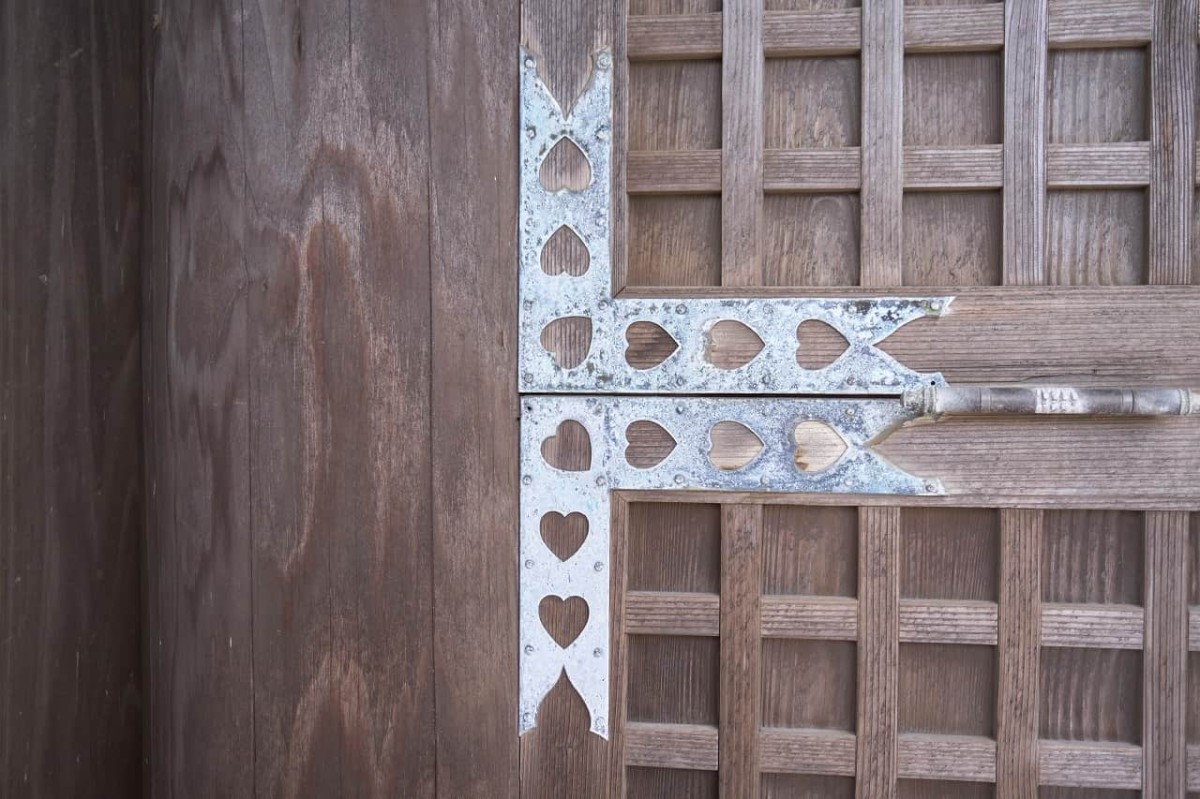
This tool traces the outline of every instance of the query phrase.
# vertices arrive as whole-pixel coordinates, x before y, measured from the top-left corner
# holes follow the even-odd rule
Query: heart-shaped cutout
[[[539,604],[539,617],[543,626],[560,647],[565,648],[577,639],[586,626],[589,616],[588,606],[583,598],[576,596],[569,597],[565,600],[557,596],[545,596]]]
[[[792,434],[795,442],[794,462],[798,470],[808,473],[820,472],[828,468],[838,461],[846,451],[848,447],[841,435],[823,422],[809,420],[799,423]]]
[[[544,245],[541,252],[541,268],[547,275],[566,274],[577,277],[586,273],[590,264],[590,254],[585,244],[571,227],[562,224],[551,236]]]
[[[709,460],[716,468],[726,471],[738,470],[749,464],[761,453],[763,446],[761,439],[751,430],[743,424],[733,421],[720,421],[710,429],[710,441]]]
[[[547,324],[541,334],[541,344],[551,355],[560,368],[571,369],[582,363],[590,350],[592,338],[592,322],[590,318],[579,316],[575,317],[562,317],[554,320]]]
[[[842,334],[830,325],[820,320],[807,320],[800,324],[797,330],[798,345],[796,355],[797,364],[806,369],[815,370],[824,368],[841,356],[850,345]]]
[[[705,357],[708,362],[719,368],[729,370],[741,368],[754,359],[763,349],[764,343],[754,330],[737,320],[719,320],[707,332],[707,346]]]
[[[544,440],[541,446],[542,457],[550,466],[565,471],[585,471],[590,468],[591,458],[590,436],[582,424],[572,419],[566,419],[559,424],[554,435]]]
[[[625,451],[625,456],[628,463],[636,468],[652,468],[666,459],[676,447],[677,443],[667,430],[656,423],[648,420],[638,420],[630,424],[626,430],[627,447]]]
[[[540,521],[540,528],[542,539],[549,549],[562,561],[567,561],[577,552],[586,539],[589,529],[588,519],[582,513],[574,512],[565,515],[552,511],[543,515]]]
[[[542,163],[539,174],[541,184],[547,191],[554,192],[563,189],[571,191],[580,191],[588,187],[592,180],[592,171],[587,158],[574,141],[564,136],[552,148]]]
[[[650,321],[638,321],[627,326],[625,334],[627,344],[625,355],[627,363],[635,369],[644,370],[655,367],[662,363],[678,349],[679,345],[675,338],[660,326]]]

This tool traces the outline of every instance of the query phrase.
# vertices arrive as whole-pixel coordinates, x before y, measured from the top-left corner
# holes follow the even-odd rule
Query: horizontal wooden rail
[[[1115,742],[1038,741],[1040,784],[1050,786],[1140,789],[1142,782],[1142,749],[1137,745]],[[907,779],[995,782],[996,775],[996,742],[982,736],[901,733],[897,745],[898,776]],[[851,732],[821,729],[764,727],[760,732],[760,765],[763,772],[847,776],[855,775],[855,735]],[[717,769],[718,735],[716,726],[633,722],[625,724],[625,765],[642,767],[708,770]],[[1200,747],[1188,747],[1189,790],[1200,786]]]
[[[1044,603],[1042,607],[1041,646],[1140,650],[1143,646],[1144,609],[1134,605]],[[997,604],[983,601],[904,599],[900,603],[900,641],[908,643],[933,643],[975,645],[997,645]],[[857,600],[852,598],[769,595],[762,598],[761,615],[763,637],[853,641],[857,636]],[[625,606],[627,634],[716,637],[719,631],[719,597],[713,594],[641,591],[627,592]],[[1190,650],[1200,651],[1200,606],[1189,608]]]
[[[1151,33],[1150,2],[1121,0],[1053,0],[1048,7],[1048,38],[1050,48],[1134,47],[1149,44]],[[992,5],[940,8],[909,7],[904,11],[904,45],[907,52],[926,53],[999,50],[1003,45],[1004,31],[1003,5]],[[766,57],[797,57],[853,54],[861,49],[861,12],[857,9],[833,9],[827,10],[766,12],[763,23],[763,47]],[[722,49],[722,25],[720,13],[632,16],[627,19],[627,53],[630,60],[707,59],[720,57]]]
[[[1096,144],[1050,144],[1047,148],[1047,184],[1050,189],[1143,187],[1149,184],[1150,163],[1148,142],[1120,142]],[[908,190],[985,190],[1002,188],[1002,145],[970,146],[907,146],[903,152],[903,187]],[[764,152],[763,187],[767,193],[844,192],[860,190],[861,170],[859,147],[833,148],[769,149]],[[721,192],[721,153],[720,149],[684,151],[629,151],[626,163],[626,191],[630,194],[715,194]]]

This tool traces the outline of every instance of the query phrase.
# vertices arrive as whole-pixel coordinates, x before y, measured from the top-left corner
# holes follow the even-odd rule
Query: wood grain
[[[1185,284],[1200,281],[1200,266],[1192,264],[1192,237],[1196,139],[1197,21],[1200,8],[1196,0],[1173,2],[1158,0],[1153,5],[1152,43],[1150,50],[1150,123],[1149,256],[1150,282],[1158,284]]]
[[[0,327],[0,796],[138,796],[148,744],[142,730],[146,684],[141,657],[141,548],[157,517],[147,519],[142,462],[143,388],[141,335],[143,282],[144,210],[148,199],[143,143],[149,124],[141,114],[143,81],[142,4],[126,0],[92,5],[55,1],[6,4],[0,26]]]
[[[251,292],[261,295],[263,284],[248,273],[246,119],[242,28],[235,25],[233,3],[214,3],[193,15],[180,3],[161,4],[158,30],[148,31],[148,89],[146,259],[144,306],[147,511],[145,614],[147,707],[144,728],[150,756],[145,773],[147,793],[167,796],[188,792],[236,797],[251,795],[255,776],[255,728],[251,479]]]
[[[758,795],[760,790],[759,767],[759,733],[762,702],[762,644],[760,638],[760,617],[762,554],[762,507],[757,505],[727,505],[722,508],[722,572],[720,612],[720,713],[719,780],[721,796],[727,799]]]
[[[1046,133],[1047,23],[1047,0],[1005,3],[1005,38],[1009,43],[1004,52],[1004,210],[1003,223],[1004,283],[1010,285],[1037,285],[1046,283],[1045,249]]]
[[[1036,799],[1038,791],[1038,716],[1039,646],[1042,642],[1045,621],[1040,584],[1043,515],[1040,511],[1012,510],[1000,513],[1000,592],[999,663],[997,692],[996,773],[997,791],[1017,799]]]
[[[860,527],[859,554],[859,606],[857,756],[856,764],[857,794],[861,798],[896,796],[897,764],[897,732],[899,697],[899,567],[900,509],[895,507],[864,507],[859,509]]]
[[[304,791],[434,796],[438,738],[435,723],[431,373],[432,352],[430,185],[432,175],[430,87],[431,20],[424,2],[410,1],[383,6],[304,4],[297,7],[256,6],[240,26],[244,56],[244,133],[247,247],[244,261],[229,264],[250,274],[248,342],[249,378],[249,502],[253,549],[253,590],[233,592],[253,602],[253,747],[238,754],[255,765],[245,789],[288,796]]]
[[[1186,791],[1186,722],[1188,626],[1187,615],[1187,556],[1189,517],[1188,513],[1148,513],[1145,517],[1145,647],[1142,745],[1144,754],[1144,788],[1147,796],[1181,796]]]
[[[866,287],[896,286],[902,283],[901,263],[903,90],[904,86],[903,51],[903,3],[899,0],[885,0],[864,6],[862,14],[863,47],[862,52],[862,110],[861,251],[860,284]]]
[[[760,244],[762,237],[763,145],[763,85],[764,57],[762,47],[763,12],[761,4],[753,2],[733,4],[722,13],[723,37],[721,102],[722,106],[722,174],[721,281],[723,285],[756,285],[761,283],[762,265]]]

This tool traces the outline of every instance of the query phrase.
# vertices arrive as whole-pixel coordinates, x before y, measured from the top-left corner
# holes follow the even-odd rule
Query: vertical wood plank
[[[760,618],[762,563],[762,505],[723,505],[721,538],[722,556],[720,615],[720,656],[719,779],[720,795],[728,799],[760,796],[760,782],[758,750],[761,706],[761,637]]]
[[[433,356],[432,391],[434,618],[438,796],[445,797],[487,796],[504,799],[518,794],[516,624],[518,401],[516,394],[516,212],[518,3],[513,0],[457,0],[439,3],[429,19]]]
[[[722,194],[721,279],[724,286],[750,286],[762,284],[761,246],[763,213],[762,168],[764,139],[763,118],[763,83],[764,61],[762,45],[763,3],[757,0],[727,3],[723,12],[722,87]]]
[[[901,510],[896,507],[860,507],[859,512],[858,694],[856,763],[857,795],[860,799],[886,799],[897,796],[897,767],[896,752],[898,719],[900,532]]]
[[[590,733],[586,709],[564,675],[541,704],[538,726],[519,739],[519,792],[522,797],[606,797],[612,795],[610,765],[619,755],[621,717],[610,718],[608,741]],[[536,57],[540,76],[563,109],[569,109],[590,80],[596,52],[615,46],[619,5],[616,0],[528,0],[519,5],[519,37],[521,45]],[[479,293],[474,313],[490,315],[492,329],[512,329],[516,316],[515,269],[481,265],[489,290]],[[497,376],[492,393],[515,405],[515,366],[506,347],[503,362],[495,354],[483,356],[489,365],[478,367]],[[515,651],[515,615],[502,625],[496,620],[483,622],[505,648],[499,656],[507,662]],[[479,505],[481,523],[492,524],[492,502],[509,503],[516,495],[515,460],[510,474],[506,474],[504,492]],[[479,574],[495,570],[497,564],[516,562],[516,552],[506,556],[496,550],[479,560]],[[505,58],[515,58],[516,49],[505,42],[499,46],[499,70],[509,71]],[[498,157],[494,166],[503,182],[516,158],[515,153],[506,160]],[[617,91],[621,90],[625,65],[614,52]],[[513,709],[499,720],[515,736],[515,694]],[[517,677],[515,671],[492,689],[515,690]],[[489,795],[493,792],[443,790],[444,796]],[[498,409],[479,415],[474,424],[488,426]],[[495,263],[516,264],[515,248]],[[477,699],[463,704],[463,711],[478,714]],[[487,27],[474,27],[480,37],[495,38]],[[454,369],[462,380],[471,380],[472,370]],[[457,390],[475,394],[479,387],[463,383]],[[515,219],[495,223],[507,230],[515,230]],[[571,175],[562,172],[549,177],[570,183]],[[624,141],[619,120],[614,119],[617,141]],[[461,50],[448,49],[447,58],[461,58]],[[515,427],[510,451],[514,457],[517,451]],[[493,297],[498,293],[506,299],[500,308]],[[486,115],[480,117],[480,125],[494,125]],[[465,761],[463,767],[476,772],[478,767]],[[614,98],[614,113],[622,105],[619,97]],[[562,353],[571,341],[558,342]],[[617,156],[613,165],[623,164],[623,157]],[[481,326],[475,336],[487,336]],[[446,503],[458,502],[448,493]],[[513,506],[512,530],[517,525]],[[516,186],[507,189],[515,199]],[[515,120],[504,128],[515,130]],[[610,641],[610,651],[620,648]],[[447,691],[458,690],[448,682]],[[474,590],[464,583],[463,591]],[[462,619],[473,626],[479,622]],[[508,456],[498,451],[496,458]]]
[[[146,633],[148,793],[155,796],[196,795],[250,796],[254,788],[254,730],[250,394],[249,344],[251,288],[247,281],[245,113],[243,43],[238,2],[215,2],[194,10],[187,3],[166,0],[158,5],[158,27],[151,35],[153,59],[149,66],[148,196],[145,308],[146,453],[148,493],[146,555]]]
[[[1149,260],[1150,282],[1157,284],[1189,284],[1200,270],[1191,260],[1195,164],[1196,40],[1198,0],[1155,0],[1150,58],[1151,131],[1151,168],[1149,192]]]
[[[903,29],[903,0],[878,0],[862,4],[862,76],[861,251],[860,281],[864,287],[900,286],[902,282],[902,199]]]
[[[142,213],[145,203],[141,116],[143,4],[129,0],[92,4],[47,0],[6,3],[0,14],[0,292],[0,797],[138,796],[143,762],[140,570],[143,533],[141,318]]]
[[[429,32],[426,0],[332,4],[307,0],[291,4],[232,4],[230,46],[244,54],[244,133],[246,258],[231,265],[249,281],[249,491],[253,545],[253,747],[242,756],[253,761],[253,776],[238,788],[261,795],[373,795],[433,797],[435,764],[430,382],[431,377]],[[462,266],[468,259],[440,255],[439,262]],[[465,238],[473,226],[458,225],[454,235]]]
[[[1185,715],[1187,704],[1187,567],[1189,515],[1182,512],[1148,512],[1145,517],[1145,626],[1143,680],[1143,792],[1146,797],[1183,797],[1186,789],[1186,760]]]
[[[1045,174],[1047,43],[1047,0],[1010,0],[1005,6],[1004,91],[1003,241],[1003,278],[1006,285],[1039,285],[1046,283],[1045,242],[1046,187]]]
[[[1036,799],[1038,792],[1038,765],[1037,761],[1040,622],[1041,606],[1041,544],[1043,512],[1034,510],[1001,510],[999,617],[998,644],[999,670],[997,711],[997,795],[1019,799]]]

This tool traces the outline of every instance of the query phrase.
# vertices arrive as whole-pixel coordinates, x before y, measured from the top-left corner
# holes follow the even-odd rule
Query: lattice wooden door
[[[616,494],[613,509],[612,712],[609,741],[588,733],[588,715],[565,678],[551,692],[521,746],[521,790],[526,796],[762,797],[1167,797],[1199,790],[1200,710],[1200,614],[1200,483],[1200,425],[1193,419],[971,419],[903,429],[882,446],[893,463],[944,480],[949,496],[912,499],[839,495],[738,495],[684,491]],[[523,8],[522,39],[552,93],[565,105],[584,89],[597,51],[616,53],[614,285],[625,296],[900,295],[937,290],[957,295],[954,313],[898,330],[884,348],[913,369],[940,371],[952,382],[1145,386],[1200,385],[1200,300],[1195,207],[1197,7],[1187,1],[1037,0],[971,4],[782,0],[754,3],[713,0],[535,0]],[[827,331],[801,329],[797,357],[827,362],[845,344]],[[571,188],[587,166],[560,152],[543,169],[543,179]],[[578,627],[586,610],[566,602],[542,609],[551,631]],[[548,256],[569,273],[582,255],[568,241],[555,243]],[[549,348],[587,347],[581,333],[563,330]],[[561,458],[583,457],[587,441],[561,440]],[[735,354],[754,343],[735,331],[720,346]],[[546,541],[580,536],[565,518]],[[630,340],[633,350],[653,353],[656,342]],[[629,441],[652,454],[655,441]]]

